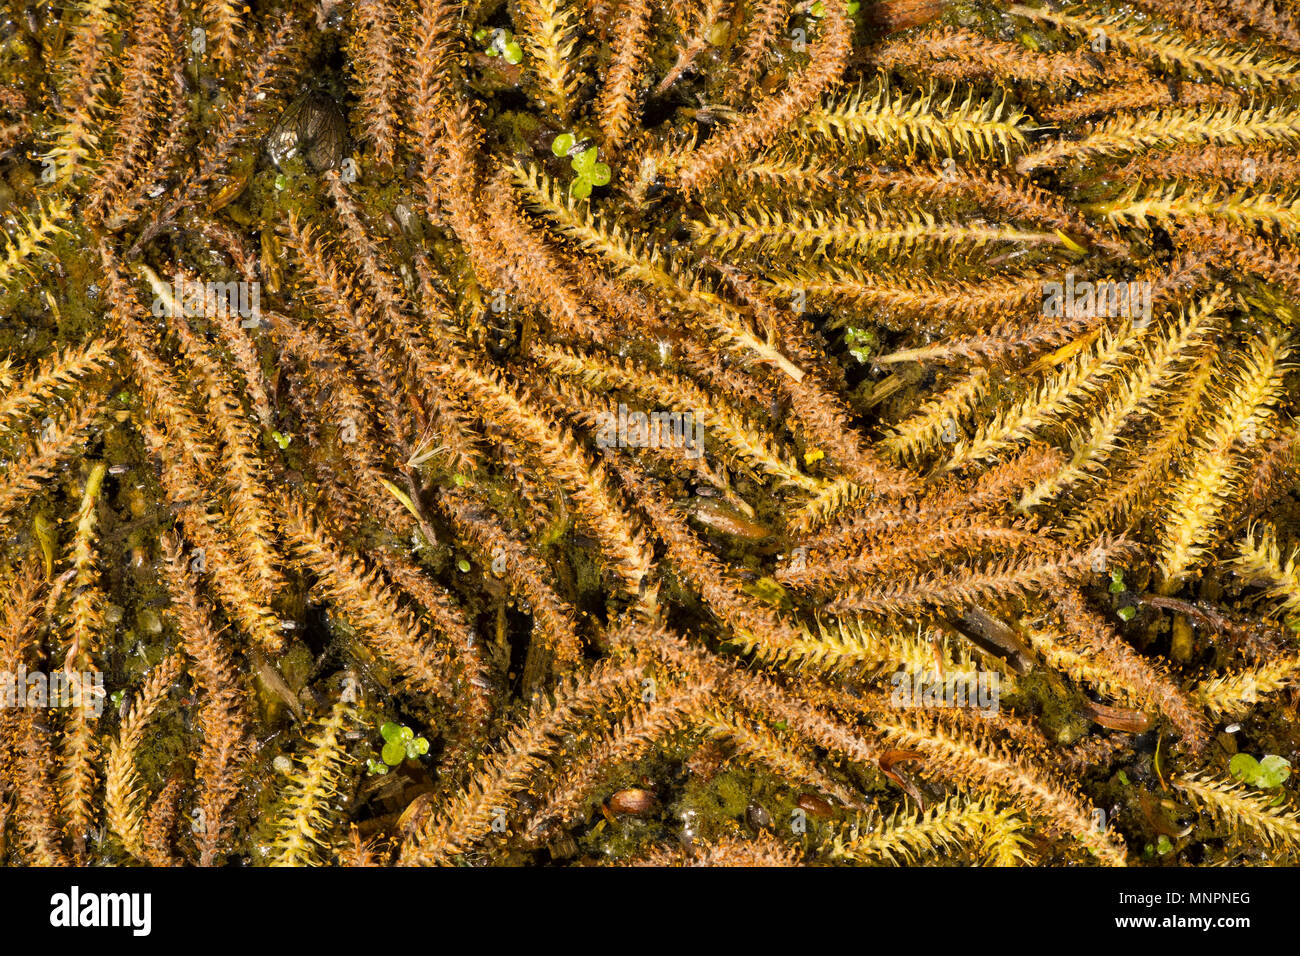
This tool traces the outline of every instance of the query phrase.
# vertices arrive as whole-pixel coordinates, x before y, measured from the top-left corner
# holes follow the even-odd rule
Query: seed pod
[[[813,793],[805,792],[800,795],[797,802],[798,806],[811,816],[819,818],[830,818],[833,814],[833,808],[830,803]]]
[[[759,540],[771,536],[771,529],[759,523],[729,504],[714,498],[696,497],[689,506],[690,513],[696,520],[714,530],[748,540]]]
[[[229,176],[219,177],[217,181],[224,183],[208,205],[208,212],[215,212],[227,206],[241,195],[247,187],[254,171],[255,163],[250,162],[240,169],[233,171]]]
[[[647,816],[653,812],[657,802],[653,794],[649,791],[642,789],[631,788],[618,791],[609,798],[608,805],[609,809],[615,813],[636,816]]]
[[[265,289],[268,293],[277,293],[281,287],[283,278],[281,267],[283,256],[278,239],[273,231],[268,229],[263,229],[261,233],[261,272]]]

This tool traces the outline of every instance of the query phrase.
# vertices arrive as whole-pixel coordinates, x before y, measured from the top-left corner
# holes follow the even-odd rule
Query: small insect
[[[315,171],[322,172],[339,166],[343,159],[347,144],[346,120],[338,104],[324,92],[312,91],[301,95],[289,105],[266,137],[266,153],[279,170],[295,155],[302,155]]]

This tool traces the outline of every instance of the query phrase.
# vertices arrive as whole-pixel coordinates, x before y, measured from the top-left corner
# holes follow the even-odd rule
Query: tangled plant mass
[[[1289,768],[1297,749],[1296,299],[1300,292],[1300,7],[1292,0],[1210,0],[1032,5],[936,0],[476,0],[231,3],[221,0],[8,4],[0,42],[0,207],[7,237],[0,263],[0,672],[21,676],[0,714],[0,858],[13,865],[838,864],[1216,864],[1293,860],[1300,838]]]

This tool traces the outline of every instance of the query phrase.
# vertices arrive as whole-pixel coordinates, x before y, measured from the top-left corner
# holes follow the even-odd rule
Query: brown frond
[[[155,849],[145,842],[144,829],[146,818],[146,792],[136,766],[136,754],[144,740],[145,732],[173,685],[181,675],[184,657],[179,653],[173,653],[153,667],[135,699],[125,714],[117,737],[110,742],[105,769],[105,805],[108,825],[128,853],[137,860],[150,861]]]
[[[532,409],[522,393],[499,377],[467,366],[453,366],[447,369],[447,381],[463,392],[476,414],[522,444],[544,469],[544,474],[557,483],[571,496],[583,522],[600,543],[609,562],[610,571],[631,595],[636,596],[653,560],[641,530],[622,504],[601,463],[592,461],[564,428],[555,425]]]
[[[611,156],[619,152],[636,119],[639,79],[644,67],[646,41],[651,14],[651,5],[637,0],[624,0],[618,7],[612,30],[611,59],[595,108],[606,148]]]
[[[697,149],[674,161],[674,167],[670,174],[674,183],[687,192],[697,192],[719,176],[739,157],[760,146],[767,145],[785,131],[840,79],[849,52],[852,29],[852,23],[841,0],[829,0],[821,25],[821,32],[809,51],[809,65],[793,77],[784,92],[761,99],[751,111]]]
[[[388,0],[358,0],[354,8],[356,23],[352,36],[352,59],[360,92],[361,124],[374,150],[375,162],[386,165],[392,163],[396,153],[400,121],[396,112],[400,77],[397,59],[397,12]]]
[[[356,629],[364,642],[375,650],[393,670],[407,679],[416,690],[437,695],[448,701],[456,699],[447,650],[424,629],[410,610],[398,603],[392,589],[375,569],[366,567],[359,559],[349,554],[317,522],[302,503],[289,500],[283,507],[285,533],[304,566],[316,575],[321,591]]]
[[[247,763],[252,748],[248,717],[235,657],[227,641],[213,627],[209,613],[200,602],[194,574],[182,549],[180,538],[173,535],[163,541],[167,584],[172,597],[171,612],[175,619],[194,683],[204,696],[198,719],[203,740],[194,773],[199,786],[195,827],[200,866],[218,865],[234,824],[229,813],[246,781]]]

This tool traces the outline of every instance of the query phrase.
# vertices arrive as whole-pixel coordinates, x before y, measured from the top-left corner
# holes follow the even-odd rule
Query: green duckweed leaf
[[[391,766],[398,766],[407,758],[407,750],[405,744],[399,741],[390,741],[384,745],[381,752],[381,756],[385,763]]]

